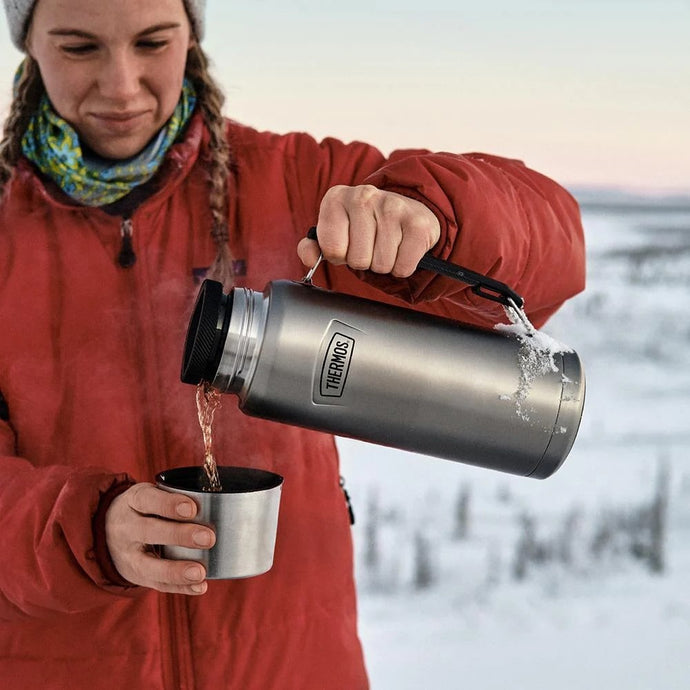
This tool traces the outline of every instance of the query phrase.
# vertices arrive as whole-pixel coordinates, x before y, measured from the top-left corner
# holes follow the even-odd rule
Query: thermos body
[[[270,282],[263,293],[240,288],[205,305],[198,302],[187,339],[183,379],[192,382],[204,379],[222,391],[236,393],[241,410],[250,415],[520,475],[545,479],[564,462],[577,434],[584,401],[584,376],[578,356],[572,351],[553,353],[554,370],[534,378],[518,406],[515,397],[521,386],[520,341],[511,335],[484,331],[438,317],[288,281]],[[206,350],[199,358],[199,332],[205,327],[199,310],[208,311]]]

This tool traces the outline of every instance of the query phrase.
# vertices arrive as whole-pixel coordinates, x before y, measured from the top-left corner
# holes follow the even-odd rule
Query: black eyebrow
[[[66,28],[58,28],[48,31],[49,35],[67,37],[69,36],[92,40],[96,40],[98,37],[90,33],[80,29]],[[174,22],[169,23],[161,23],[145,29],[138,34],[137,37],[142,37],[162,31],[181,27],[180,23]]]

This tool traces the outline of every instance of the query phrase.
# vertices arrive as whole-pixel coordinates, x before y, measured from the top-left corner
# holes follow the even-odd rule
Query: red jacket
[[[182,343],[196,292],[195,270],[211,265],[215,252],[209,233],[211,221],[202,166],[207,153],[205,129],[196,116],[183,142],[173,148],[160,175],[164,184],[133,213],[135,266],[123,269],[117,264],[121,219],[75,205],[36,175],[26,160],[20,164],[0,208],[0,388],[0,404],[0,446],[0,512],[3,548],[0,569],[0,686],[18,688],[100,688],[284,690],[356,690],[368,687],[357,633],[351,538],[334,441],[330,436],[246,417],[228,395],[216,417],[218,463],[263,467],[285,476],[274,567],[266,575],[239,581],[211,581],[206,595],[194,599],[126,585],[114,570],[103,541],[103,498],[127,480],[150,481],[163,468],[202,463],[202,444],[196,416],[194,389],[179,382]],[[562,188],[518,162],[489,156],[395,152],[387,161],[375,148],[328,139],[319,144],[305,134],[275,135],[228,123],[228,133],[237,163],[236,213],[231,223],[232,250],[247,270],[237,282],[259,290],[271,279],[300,277],[305,273],[294,247],[317,217],[321,197],[331,185],[368,183],[424,200],[441,219],[442,235],[436,253],[505,282],[525,297],[530,317],[539,325],[566,299],[583,288],[583,240],[576,203]],[[367,277],[422,308],[487,326],[501,318],[501,309],[457,283],[420,272],[408,281]],[[344,268],[317,272],[316,283],[395,302]]]

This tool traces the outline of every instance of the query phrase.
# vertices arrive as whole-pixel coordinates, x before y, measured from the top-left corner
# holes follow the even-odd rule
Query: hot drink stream
[[[213,440],[212,429],[214,413],[221,403],[221,392],[214,388],[207,381],[203,381],[197,385],[196,399],[199,423],[202,431],[204,446],[204,469],[209,483],[204,487],[204,491],[218,492],[223,490],[220,482],[215,459],[213,453]]]

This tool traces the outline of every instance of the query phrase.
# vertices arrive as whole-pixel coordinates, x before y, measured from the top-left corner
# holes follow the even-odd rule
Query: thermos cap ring
[[[185,349],[181,374],[181,379],[184,383],[197,384],[213,375],[212,366],[217,356],[218,349],[222,329],[218,329],[219,316],[224,302],[224,296],[221,283],[210,280],[205,280],[200,288],[190,322],[185,343]]]

